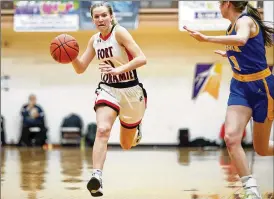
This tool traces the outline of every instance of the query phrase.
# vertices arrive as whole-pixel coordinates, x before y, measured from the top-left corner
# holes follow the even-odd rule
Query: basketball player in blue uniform
[[[241,178],[245,192],[245,198],[252,199],[260,199],[261,197],[258,190],[256,181],[252,175],[248,167],[248,162],[244,151],[241,145],[242,132],[252,116],[254,121],[253,138],[253,143],[255,151],[260,155],[265,156],[273,156],[274,150],[273,145],[273,141],[269,141],[274,114],[274,77],[267,65],[265,54],[266,53],[265,46],[272,46],[273,42],[271,38],[274,32],[273,27],[269,27],[261,20],[260,13],[246,1],[220,1],[220,9],[223,17],[231,21],[230,25],[225,36],[207,36],[186,27],[184,27],[192,37],[201,42],[208,42],[226,45],[226,51],[216,51],[214,52],[228,58],[233,70],[233,77],[231,81],[225,125],[225,140],[231,159],[235,165],[238,173]]]

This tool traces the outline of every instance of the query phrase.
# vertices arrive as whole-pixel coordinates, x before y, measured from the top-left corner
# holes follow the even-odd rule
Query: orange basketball
[[[72,61],[78,56],[79,52],[79,46],[75,38],[67,34],[62,34],[60,35],[59,35],[52,40],[50,44],[50,53],[54,60],[60,63],[65,64],[69,63]]]

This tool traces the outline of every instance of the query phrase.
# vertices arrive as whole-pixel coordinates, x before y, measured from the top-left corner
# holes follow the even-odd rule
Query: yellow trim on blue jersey
[[[236,24],[237,20],[235,22],[231,27],[229,31],[227,31],[227,35],[230,35],[234,29]]]
[[[268,105],[267,116],[269,120],[273,120],[274,118],[274,99],[271,97],[267,83],[265,79],[263,79],[263,82],[266,90],[268,101]]]
[[[254,22],[256,26],[256,33],[255,31],[254,35],[250,36],[250,38],[254,38],[255,37],[259,34],[260,28],[256,20],[249,16]]]
[[[233,78],[234,78],[239,81],[243,82],[247,82],[259,80],[263,79],[271,75],[272,75],[270,70],[271,69],[267,68],[264,70],[256,73],[243,75],[242,74],[238,74],[234,72],[233,74]]]
[[[250,38],[254,38],[255,37],[259,34],[260,28],[260,27],[256,20],[252,17],[247,15],[249,17],[253,20],[256,26],[256,33],[255,31],[254,35],[250,36]],[[233,25],[231,27],[229,31],[226,31],[226,34],[229,35],[230,35],[235,28],[238,18]],[[236,29],[235,32],[237,32]]]

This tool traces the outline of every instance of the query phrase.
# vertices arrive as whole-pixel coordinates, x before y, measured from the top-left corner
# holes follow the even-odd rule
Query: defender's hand
[[[185,26],[183,28],[187,31],[189,32],[190,36],[191,36],[198,41],[203,42],[207,41],[207,36],[197,31],[192,30]]]
[[[227,57],[226,51],[219,50],[215,50],[214,53],[221,55],[223,57]]]

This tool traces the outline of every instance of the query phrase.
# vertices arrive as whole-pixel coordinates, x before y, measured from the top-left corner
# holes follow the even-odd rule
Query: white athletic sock
[[[102,176],[102,170],[98,169],[93,169],[93,173],[95,173],[99,175],[101,178]]]
[[[252,175],[248,175],[250,176],[245,176],[241,177],[241,181],[242,183],[244,188],[246,188],[257,187],[257,183],[255,179],[254,179]]]
[[[248,180],[254,177],[251,175],[247,176],[244,176],[240,178],[242,183],[243,183],[244,186]]]

